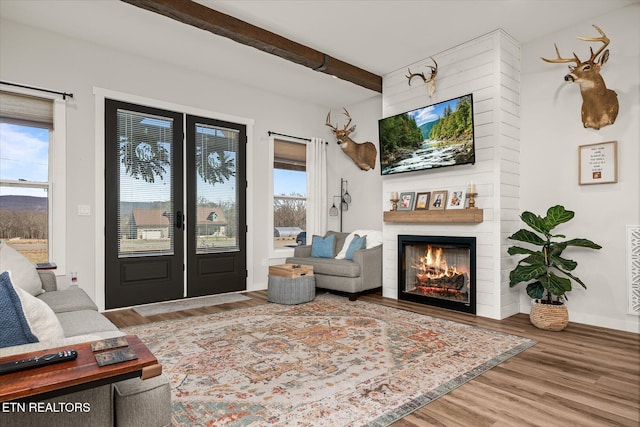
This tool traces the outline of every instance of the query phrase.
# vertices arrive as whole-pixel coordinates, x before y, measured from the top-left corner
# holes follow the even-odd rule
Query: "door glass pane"
[[[194,227],[189,226],[196,238],[196,254],[235,251],[239,251],[238,232],[239,217],[238,206],[239,191],[236,181],[236,162],[239,146],[239,131],[220,127],[197,123],[195,135],[196,195],[196,223]]]
[[[119,202],[117,219],[119,232],[118,257],[153,255],[174,255],[174,225],[175,217],[173,196],[173,170],[172,151],[173,119],[118,109],[117,117],[118,137],[120,149],[118,162],[119,168]]]

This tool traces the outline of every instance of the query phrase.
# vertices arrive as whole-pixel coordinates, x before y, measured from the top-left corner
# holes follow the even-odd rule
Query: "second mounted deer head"
[[[557,45],[554,44],[557,55],[555,59],[540,58],[549,63],[565,63],[574,62],[575,66],[569,65],[570,73],[564,76],[564,80],[568,82],[574,82],[579,85],[583,101],[581,111],[582,121],[585,128],[592,128],[597,130],[604,126],[610,125],[614,123],[618,114],[619,106],[616,92],[607,88],[600,72],[602,67],[607,61],[609,57],[609,50],[605,49],[611,41],[605,34],[597,25],[592,26],[600,33],[601,37],[577,37],[579,40],[604,43],[596,53],[590,47],[590,58],[586,61],[581,61],[574,51],[573,58],[562,58]]]
[[[349,127],[352,120],[347,110],[343,109],[348,121],[342,129],[338,129],[338,127],[331,124],[330,113],[330,110],[326,119],[326,126],[330,127],[337,138],[337,142],[341,147],[344,153],[348,155],[360,169],[366,171],[375,168],[377,154],[377,150],[374,144],[370,142],[357,143],[350,138],[350,134],[355,131],[355,125],[350,128]]]
[[[437,75],[438,69],[438,65],[434,59],[430,58],[436,67],[426,66],[431,69],[431,73],[428,79],[423,73],[412,73],[408,68],[409,75],[405,76],[408,80],[408,84],[411,85],[411,80],[415,77],[419,77],[423,80],[427,87],[429,92],[429,96],[432,97],[435,92],[435,80]]]

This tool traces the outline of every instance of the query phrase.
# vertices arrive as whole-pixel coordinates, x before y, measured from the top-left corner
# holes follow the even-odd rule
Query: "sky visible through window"
[[[295,171],[280,169],[274,169],[274,195],[285,195],[289,196],[294,194],[306,197],[306,172],[300,171]]]
[[[0,123],[0,179],[13,180],[21,180],[35,182],[48,182],[48,163],[49,129],[24,126],[5,123]],[[39,197],[47,197],[46,192],[42,189],[31,189],[15,187],[1,187],[0,195],[27,195]]]

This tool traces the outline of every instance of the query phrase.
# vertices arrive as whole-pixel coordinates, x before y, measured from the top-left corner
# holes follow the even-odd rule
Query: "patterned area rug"
[[[468,381],[535,344],[533,340],[486,330],[361,301],[349,302],[346,298],[330,295],[320,295],[313,302],[294,306],[273,304],[178,320],[154,323],[128,328],[126,333],[137,334],[161,362],[171,382],[174,425],[238,426],[382,426],[387,425]]]

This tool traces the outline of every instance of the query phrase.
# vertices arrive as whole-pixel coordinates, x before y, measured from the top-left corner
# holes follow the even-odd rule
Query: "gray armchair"
[[[355,301],[359,293],[382,287],[382,245],[355,251],[352,260],[329,258],[319,258],[311,256],[311,245],[295,247],[294,256],[286,259],[286,263],[306,265],[313,265],[316,284],[318,288],[338,291],[347,293],[350,301]],[[329,231],[326,235],[335,234],[337,251],[339,251],[349,233],[342,233]]]

